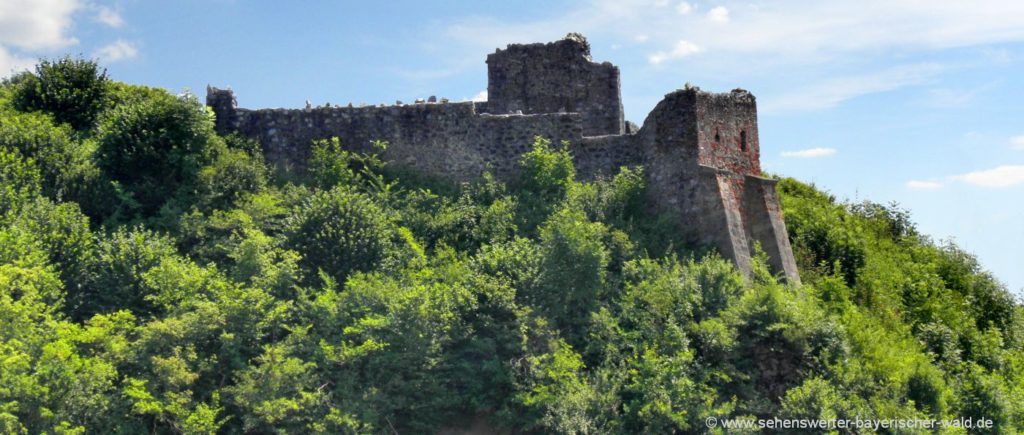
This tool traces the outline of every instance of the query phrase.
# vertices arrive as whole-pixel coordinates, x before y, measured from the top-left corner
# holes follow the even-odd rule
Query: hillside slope
[[[680,244],[668,217],[646,211],[643,169],[623,169],[612,179],[580,183],[567,150],[538,138],[521,160],[522,177],[507,185],[486,177],[475,183],[452,185],[392,171],[373,154],[351,154],[332,141],[317,143],[307,172],[291,172],[266,166],[256,143],[214,133],[210,114],[192,96],[112,82],[90,62],[60,59],[4,83],[0,90],[0,427],[4,433],[423,433],[486,419],[493,428],[543,433],[648,433],[703,432],[707,417],[851,418],[856,419],[985,417],[996,422],[995,432],[1014,433],[1024,428],[1024,311],[1002,285],[955,245],[936,244],[916,231],[908,213],[894,206],[842,203],[810,185],[787,178],[778,184],[804,285],[782,285],[761,262],[748,280],[709,250]]]

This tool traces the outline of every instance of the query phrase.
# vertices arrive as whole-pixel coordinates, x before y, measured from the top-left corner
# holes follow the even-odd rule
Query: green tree
[[[556,213],[541,226],[540,233],[542,259],[538,279],[534,287],[524,294],[528,303],[550,318],[565,334],[570,343],[579,346],[586,335],[586,326],[589,322],[591,313],[599,306],[606,290],[606,277],[609,254],[603,242],[607,230],[601,223],[591,222],[580,212],[567,209]]]
[[[95,146],[91,140],[79,140],[74,132],[67,125],[55,124],[50,116],[38,113],[13,113],[0,118],[0,147],[17,150],[24,156],[32,158],[38,164],[42,177],[42,193],[55,201],[78,201],[87,210],[105,206],[103,198],[105,183],[92,158]]]
[[[74,129],[81,131],[93,127],[99,113],[104,105],[104,100],[108,90],[108,81],[105,69],[100,68],[95,61],[68,57],[53,60],[43,60],[35,67],[35,74],[28,73],[14,80],[16,90],[13,101],[17,109],[25,111],[43,111],[53,115],[57,122],[70,124]]]
[[[308,278],[313,279],[320,270],[339,282],[343,282],[352,273],[358,271],[369,271],[382,262],[392,248],[396,229],[385,212],[365,194],[357,192],[342,185],[331,190],[313,193],[289,218],[286,231],[289,248],[304,255],[300,264],[306,269]]]
[[[99,165],[109,178],[119,183],[138,206],[138,211],[143,216],[154,216],[170,199],[195,190],[202,168],[214,160],[216,150],[224,146],[214,132],[211,116],[195,98],[188,95],[177,97],[164,93],[116,107],[107,114],[101,122],[97,155]]]
[[[520,218],[524,229],[530,230],[534,228],[556,209],[563,200],[574,182],[576,173],[574,163],[565,143],[559,148],[552,148],[550,140],[538,135],[534,140],[532,150],[521,157],[518,187],[521,191],[520,200]]]

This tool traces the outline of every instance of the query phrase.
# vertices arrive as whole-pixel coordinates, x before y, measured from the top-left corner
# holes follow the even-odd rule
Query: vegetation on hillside
[[[539,138],[521,160],[521,177],[507,184],[488,177],[461,186],[397,175],[376,155],[345,152],[335,140],[316,143],[308,171],[282,174],[265,165],[256,142],[215,134],[210,113],[194,97],[110,81],[93,62],[65,58],[41,63],[35,72],[15,76],[0,85],[0,433],[425,433],[486,417],[492,427],[539,433],[647,433],[704,432],[707,416],[864,419],[985,417],[994,420],[996,433],[1024,430],[1024,309],[972,256],[951,244],[938,244],[917,232],[907,213],[895,206],[843,203],[807,184],[784,178],[778,185],[804,285],[781,284],[758,259],[753,277],[743,278],[728,261],[676,240],[670,218],[646,211],[643,169],[622,169],[614,178],[581,183],[566,150]]]

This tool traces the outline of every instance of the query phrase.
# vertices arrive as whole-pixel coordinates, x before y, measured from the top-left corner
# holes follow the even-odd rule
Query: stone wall
[[[260,141],[269,162],[301,168],[307,162],[313,140],[338,137],[346,148],[365,152],[376,139],[390,143],[381,156],[393,166],[458,181],[476,178],[488,170],[500,179],[510,180],[517,174],[519,157],[529,150],[536,135],[569,144],[581,180],[614,175],[623,166],[644,165],[651,208],[674,215],[681,235],[691,244],[713,247],[747,273],[757,244],[767,253],[771,269],[792,282],[800,282],[773,181],[760,177],[756,100],[749,92],[740,89],[716,95],[689,86],[666,95],[638,129],[623,122],[618,85],[618,69],[608,64],[595,64],[589,60],[589,47],[583,37],[571,33],[567,39],[549,44],[512,45],[489,56],[489,102],[418,101],[409,105],[246,110],[237,108],[233,92],[208,87],[207,103],[217,116],[217,130],[222,133],[235,132]]]
[[[585,135],[590,136],[623,134],[625,127],[620,92],[620,77],[618,68],[607,62],[599,64],[591,61],[589,45],[583,37],[577,34],[571,34],[565,39],[547,44],[513,44],[488,56],[488,102],[493,113],[546,113],[577,112],[582,115]]]
[[[503,114],[478,113],[478,109],[487,104],[471,102],[447,103],[421,103],[380,107],[321,107],[305,109],[271,109],[249,110],[234,107],[234,94],[230,91],[209,88],[207,102],[218,116],[217,129],[223,133],[234,132],[257,140],[262,144],[267,160],[281,165],[302,168],[307,160],[314,140],[337,137],[346,148],[359,151],[371,151],[371,141],[385,140],[390,144],[381,156],[395,166],[447,179],[466,180],[478,177],[487,169],[501,179],[509,179],[517,173],[519,156],[530,150],[535,136],[543,136],[559,144],[562,140],[569,142],[581,178],[587,179],[614,174],[620,166],[636,166],[639,162],[639,155],[628,135],[596,137],[584,137],[581,115],[577,113]]]
[[[757,125],[756,99],[748,92],[739,88],[729,93],[714,93],[698,92],[695,96],[695,105],[698,134],[699,164],[725,169],[739,174],[748,175],[760,175],[759,152],[759,143]]]
[[[672,213],[677,217],[682,235],[693,244],[716,247],[722,255],[734,261],[741,270],[749,271],[755,246],[759,245],[768,255],[771,269],[796,283],[799,279],[773,181],[760,176],[758,135],[755,98],[747,92],[738,89],[729,93],[719,94],[703,92],[696,88],[687,87],[667,95],[648,116],[636,137],[648,179],[649,202],[661,211]]]

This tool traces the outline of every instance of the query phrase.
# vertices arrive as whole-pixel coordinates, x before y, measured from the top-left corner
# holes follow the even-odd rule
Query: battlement
[[[260,141],[269,163],[304,168],[313,140],[336,137],[350,150],[367,151],[375,139],[390,142],[381,157],[398,167],[453,180],[470,180],[489,172],[501,179],[515,179],[520,156],[529,150],[535,135],[568,143],[581,179],[611,177],[622,167],[644,166],[651,208],[675,215],[680,233],[694,245],[712,246],[748,274],[755,245],[759,245],[769,256],[771,268],[792,282],[800,282],[773,181],[761,177],[755,97],[741,88],[728,93],[709,93],[690,86],[667,94],[648,116],[639,130],[624,122],[617,66],[591,62],[589,45],[581,35],[569,34],[566,39],[546,44],[513,44],[488,56],[488,102],[452,102],[432,98],[409,104],[312,108],[251,110],[238,108],[233,91],[207,87],[207,103],[216,115],[216,129],[222,133],[234,132]]]

